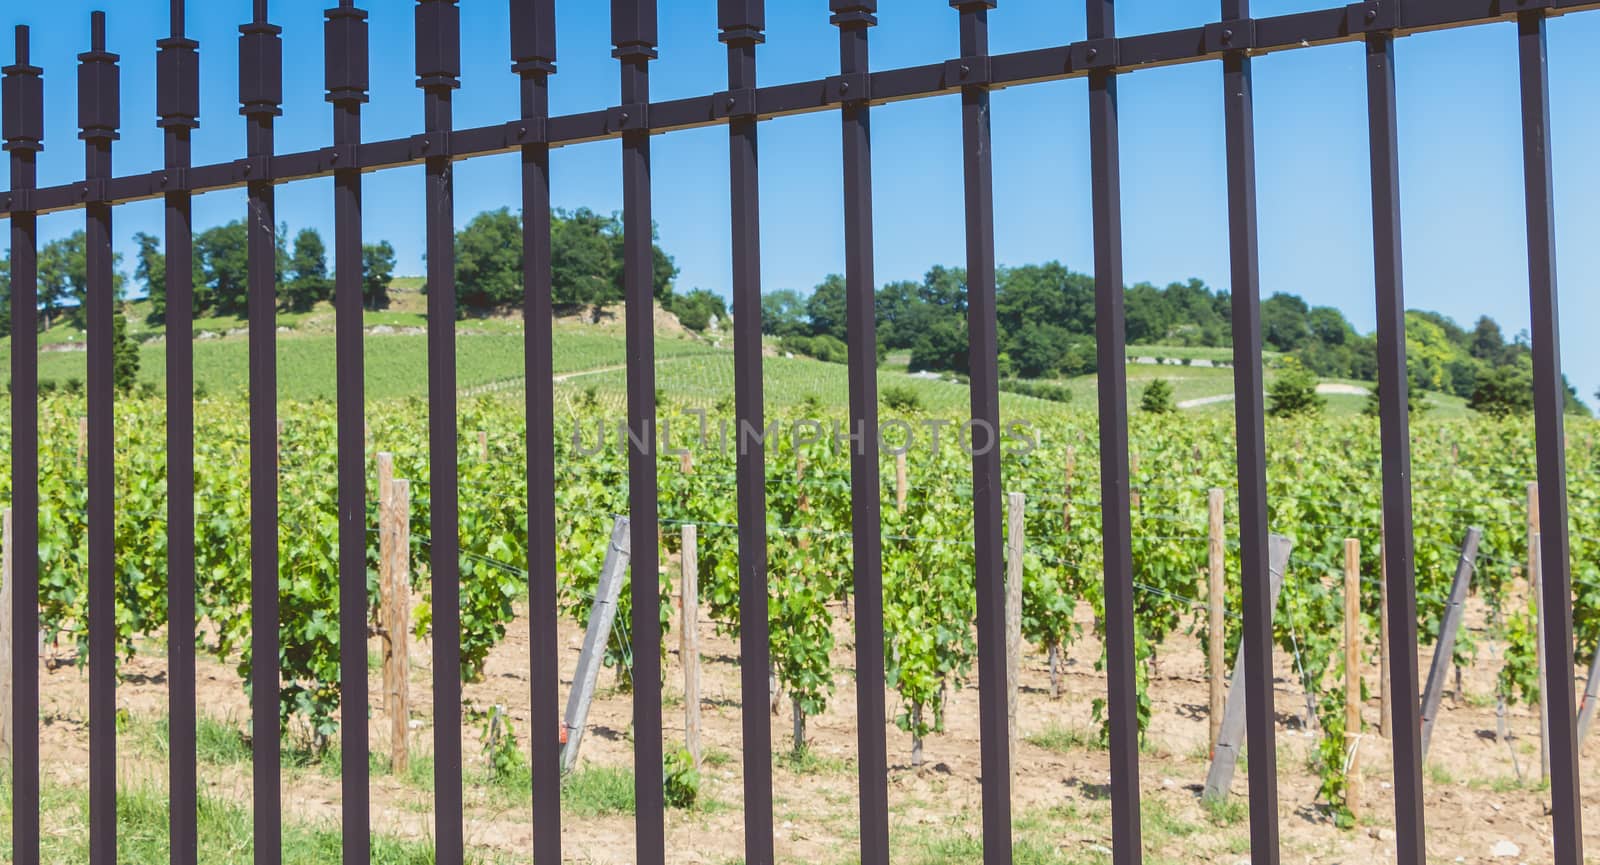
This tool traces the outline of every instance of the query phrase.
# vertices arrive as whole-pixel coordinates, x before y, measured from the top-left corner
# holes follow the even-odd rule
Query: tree
[[[1500,326],[1494,319],[1485,315],[1478,319],[1471,335],[1470,355],[1477,360],[1493,363],[1504,355],[1506,347],[1503,332]]]
[[[125,394],[136,385],[140,364],[139,346],[127,336],[127,318],[120,306],[114,312],[113,325],[114,387]]]
[[[667,310],[677,316],[684,327],[697,332],[705,330],[714,318],[727,318],[726,302],[721,296],[709,291],[696,288],[684,294],[673,294],[664,305]]]
[[[480,212],[455,236],[455,274],[458,300],[464,308],[485,309],[513,302],[522,295],[522,255],[521,218],[506,208]]]
[[[196,292],[196,311],[213,310],[217,313],[242,317],[248,315],[248,238],[246,226],[241,220],[203,230],[195,239],[195,256],[202,278]]]
[[[919,283],[912,281],[897,281],[886,284],[877,291],[875,297],[875,314],[878,340],[887,350],[910,349],[916,331],[915,320],[918,308],[921,304]]]
[[[781,289],[763,295],[761,299],[762,333],[780,338],[804,334],[808,330],[805,318],[805,299],[794,289]]]
[[[1533,384],[1531,363],[1524,360],[1513,364],[1500,364],[1485,368],[1478,376],[1476,387],[1468,401],[1468,407],[1478,412],[1497,417],[1530,413],[1533,409]]]
[[[559,307],[570,307],[601,305],[623,299],[623,294],[619,288],[620,262],[610,235],[621,233],[619,221],[614,217],[604,217],[585,207],[571,212],[557,211],[552,223],[552,281],[553,303]]]
[[[166,305],[165,260],[160,238],[140,231],[133,238],[138,247],[134,277],[143,287],[150,304],[149,323],[164,322]]]
[[[965,373],[969,371],[968,331],[964,317],[947,316],[933,319],[920,329],[911,349],[910,367],[911,371],[936,370],[947,370]]]
[[[1289,417],[1318,414],[1327,402],[1317,391],[1317,377],[1293,357],[1284,358],[1280,372],[1268,388],[1269,403],[1267,412],[1276,417]]]
[[[1407,405],[1408,414],[1417,415],[1425,413],[1433,407],[1426,399],[1426,383],[1417,370],[1408,370]],[[1375,382],[1369,391],[1363,414],[1370,417],[1381,417],[1381,382]]]
[[[1261,304],[1260,315],[1264,342],[1270,347],[1281,352],[1292,352],[1311,338],[1308,305],[1297,296],[1277,292]]]
[[[1151,381],[1144,390],[1141,396],[1140,406],[1142,411],[1154,414],[1166,414],[1176,411],[1173,386],[1164,379],[1158,378]]]
[[[624,230],[619,216],[602,217],[586,208],[570,212],[557,210],[552,212],[551,255],[552,301],[558,307],[603,305],[624,299]],[[464,307],[481,309],[521,302],[524,295],[521,216],[504,208],[478,214],[456,235],[457,279],[460,301]],[[652,246],[653,297],[665,304],[678,271],[674,261],[657,245]]]
[[[1311,308],[1306,319],[1312,338],[1328,346],[1342,346],[1356,334],[1340,310],[1325,306]]]
[[[363,268],[362,285],[363,305],[369,310],[380,310],[388,308],[390,301],[388,292],[396,265],[396,255],[393,246],[386,240],[382,240],[375,244],[363,244],[362,261]]]
[[[1028,321],[1012,338],[1006,353],[1010,359],[1013,373],[1024,378],[1042,378],[1052,376],[1058,372],[1063,358],[1070,352],[1071,336],[1064,328],[1048,322]]]
[[[815,289],[806,303],[806,311],[812,335],[828,335],[843,342],[847,340],[847,311],[846,284],[842,275],[830,274]]]
[[[296,236],[288,267],[288,279],[279,296],[280,308],[293,312],[308,312],[317,302],[330,299],[332,292],[332,283],[328,276],[325,245],[318,231],[309,227],[301,230]]]
[[[1164,293],[1150,283],[1141,283],[1125,291],[1125,328],[1126,340],[1131,343],[1149,343],[1164,340],[1173,328],[1175,322]]]

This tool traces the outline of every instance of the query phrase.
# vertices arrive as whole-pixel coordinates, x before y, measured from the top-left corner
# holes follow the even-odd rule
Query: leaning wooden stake
[[[1245,665],[1248,661],[1241,644],[1237,655],[1224,711],[1222,727],[1204,789],[1203,798],[1210,801],[1220,801],[1226,798],[1244,742],[1246,727],[1245,707],[1246,691],[1244,676]],[[1271,535],[1269,543],[1269,602],[1275,610],[1293,543],[1291,539],[1278,535]]]
[[[1005,617],[1006,621],[1008,739],[1011,753],[1010,764],[1013,768],[1012,779],[1013,792],[1015,787],[1016,743],[1018,739],[1017,718],[1020,660],[1022,645],[1021,628],[1023,561],[1025,542],[1025,498],[1023,493],[1008,493],[1008,508]]]
[[[1591,661],[1587,677],[1585,689],[1580,706],[1577,735],[1580,745],[1586,738],[1593,721],[1597,700],[1600,700],[1600,651],[1596,651]]]
[[[13,607],[13,551],[12,510],[8,508],[0,512],[0,762],[10,763],[13,738],[13,724],[12,701],[14,690],[13,641],[12,619]]]
[[[1208,650],[1208,662],[1210,686],[1209,737],[1209,749],[1214,754],[1220,734],[1225,697],[1225,581],[1224,490],[1214,487],[1209,494]]]
[[[700,668],[700,657],[698,649],[697,527],[691,523],[681,527],[681,590],[680,657],[684,673],[684,693],[686,746],[692,756],[696,769],[700,766],[702,755],[701,741]]]
[[[1345,733],[1347,753],[1345,773],[1346,795],[1346,807],[1354,819],[1360,820],[1362,787],[1360,769],[1360,743],[1362,735],[1361,705],[1362,701],[1360,602],[1360,542],[1356,539],[1346,539],[1344,544],[1345,556],[1344,612],[1345,666]]]
[[[617,517],[603,563],[578,664],[564,717],[564,726],[567,738],[562,754],[561,766],[563,772],[570,771],[576,762],[600,670],[616,613],[618,598],[631,555],[628,517]]]
[[[383,643],[383,706],[390,723],[390,754],[392,771],[397,774],[405,773],[409,763],[409,659],[410,599],[409,556],[410,490],[408,481],[393,479],[393,454],[379,453],[378,457],[380,629]]]
[[[1463,542],[1448,602],[1444,612],[1421,705],[1421,744],[1423,756],[1427,755],[1434,725],[1440,707],[1445,679],[1453,665],[1454,645],[1463,619],[1482,531],[1476,527],[1470,527]]]

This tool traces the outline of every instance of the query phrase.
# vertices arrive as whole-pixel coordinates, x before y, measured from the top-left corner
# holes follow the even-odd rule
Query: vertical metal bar
[[[1089,100],[1096,297],[1096,337],[1098,357],[1105,613],[1110,764],[1112,789],[1113,861],[1119,865],[1132,865],[1142,860],[1140,809],[1138,701],[1133,600],[1125,323],[1120,170],[1120,130],[1116,73],[1100,69],[1089,76]],[[1115,38],[1115,6],[1113,0],[1087,0],[1087,37],[1094,40]]]
[[[623,125],[622,160],[624,207],[624,287],[627,316],[626,337],[628,424],[639,441],[629,450],[629,490],[632,558],[631,569],[633,660],[637,858],[640,865],[659,865],[665,858],[663,791],[657,767],[662,766],[658,516],[655,419],[656,410],[653,317],[653,233],[649,134],[645,114],[649,100],[648,62],[657,56],[657,13],[655,0],[612,0],[612,51],[621,66],[619,122]]]
[[[461,865],[464,858],[463,792],[462,788],[459,530],[455,331],[456,307],[453,178],[448,142],[453,123],[452,92],[460,86],[459,10],[455,0],[419,0],[415,10],[418,86],[423,89],[426,139],[426,246],[427,250],[429,393],[430,568],[432,572],[436,854],[439,865]]]
[[[40,803],[38,589],[39,436],[38,429],[37,215],[25,206],[10,214],[11,371],[11,489],[13,513],[13,648],[12,854],[14,865],[40,865]],[[25,195],[37,187],[36,158],[43,145],[44,113],[42,69],[30,64],[30,30],[24,25],[15,28],[15,63],[4,68],[5,97],[15,101],[0,117],[4,149],[10,153],[10,191]]]
[[[1251,661],[1245,668],[1247,743],[1252,764],[1249,779],[1252,861],[1261,865],[1275,865],[1279,860],[1279,842],[1272,660],[1272,609],[1268,556],[1263,367],[1261,350],[1259,265],[1251,60],[1243,51],[1229,51],[1224,57],[1224,88],[1236,407],[1236,425],[1240,520],[1242,600],[1244,621],[1242,644]],[[1249,0],[1222,0],[1222,21],[1227,22],[1249,18]]]
[[[863,92],[869,67],[869,28],[876,25],[877,0],[830,0],[831,22],[839,28],[845,248],[846,264],[848,371],[850,411],[852,534],[854,590],[856,606],[856,662],[860,827],[860,856],[862,865],[887,865],[889,854],[886,724],[880,493],[874,257],[872,209],[872,165],[869,93]]]
[[[1556,865],[1578,865],[1582,860],[1582,823],[1575,716],[1572,607],[1566,479],[1564,418],[1566,392],[1561,370],[1555,248],[1554,201],[1545,15],[1535,8],[1518,15],[1518,39],[1522,112],[1537,458],[1540,503],[1544,626],[1548,681],[1541,684],[1547,694],[1551,804]]]
[[[113,282],[111,205],[104,198],[103,182],[112,176],[112,141],[118,137],[118,56],[106,51],[106,23],[103,11],[91,13],[92,50],[79,55],[80,137],[85,143],[85,177],[91,189],[85,214],[87,370],[88,581],[89,699],[90,752],[89,765],[90,860],[93,865],[112,865],[116,860],[116,692],[115,431],[114,427],[115,377],[114,316],[118,314]]]
[[[193,242],[191,195],[180,180],[192,164],[191,133],[198,125],[198,43],[185,37],[184,0],[170,0],[171,26],[169,37],[158,42],[158,124],[164,131],[166,181],[165,210],[165,323],[166,327],[168,535],[168,722],[170,790],[169,832],[171,865],[196,865],[198,853],[197,822],[195,611],[194,483]]]
[[[367,101],[367,12],[354,7],[352,0],[342,0],[339,6],[325,11],[326,98],[334,108],[333,134],[339,167],[334,176],[335,234],[335,267],[338,521],[341,738],[342,862],[346,865],[364,865],[370,860],[370,820],[367,643],[367,535],[363,333],[362,189],[361,174],[354,155],[361,139],[361,105]]]
[[[962,102],[971,419],[973,423],[972,455],[976,601],[979,681],[987,683],[1006,683],[1005,583],[1003,577],[999,388],[990,96],[986,79],[962,86]],[[1010,754],[1006,690],[1002,687],[983,687],[979,695],[980,751],[982,786],[983,857],[986,865],[1012,862]],[[987,11],[996,6],[996,0],[949,0],[959,12],[960,61],[956,69],[965,79],[980,76],[989,54]],[[987,439],[982,445],[976,440],[982,430]]]
[[[762,374],[762,318],[757,312],[733,317],[733,392],[739,509],[739,693],[744,749],[744,860],[751,865],[771,865],[773,858],[773,730],[766,711],[771,653],[766,616],[766,455],[761,446],[746,446],[746,430],[765,430],[765,402]],[[766,40],[766,0],[721,0],[717,22],[728,49],[728,183],[733,221],[733,310],[762,310],[762,223],[760,219],[760,171],[754,98],[746,102],[740,95],[755,89],[755,49]]]
[[[247,194],[247,253],[251,492],[251,580],[252,610],[251,675],[254,863],[270,865],[281,861],[281,732],[279,716],[280,666],[279,614],[277,380],[275,352],[276,274],[275,195],[268,168],[274,147],[274,118],[281,113],[282,29],[267,23],[266,0],[255,0],[253,22],[240,27],[240,109],[247,119],[247,152],[251,166]]]
[[[513,70],[521,77],[521,112],[525,133],[537,131],[522,147],[523,255],[524,282],[527,457],[528,558],[530,611],[530,673],[532,728],[537,732],[560,717],[559,698],[555,470],[551,232],[550,150],[543,133],[549,114],[549,76],[556,71],[555,0],[510,0]],[[558,736],[535,733],[532,738],[532,797],[534,865],[559,865],[561,857],[560,771],[561,749]]]
[[[1417,636],[1407,363],[1400,212],[1396,93],[1392,33],[1369,33],[1366,43],[1369,133],[1370,139],[1383,488],[1384,556],[1390,621],[1394,624],[1389,633],[1390,682],[1394,692],[1406,696],[1393,704],[1392,747],[1396,817],[1396,856],[1400,865],[1421,865],[1426,859],[1422,769],[1422,745],[1419,704],[1408,696],[1418,692]]]
[[[738,312],[734,324],[737,506],[740,601],[741,710],[744,781],[745,861],[750,865],[772,865],[774,858],[772,783],[772,742],[767,700],[770,657],[768,609],[765,455],[762,446],[748,446],[744,430],[764,430],[764,392],[761,319],[758,127],[753,98],[746,102],[741,96],[757,86],[756,63],[757,46],[764,42],[765,0],[723,0],[719,5],[720,40],[727,44],[733,305]]]

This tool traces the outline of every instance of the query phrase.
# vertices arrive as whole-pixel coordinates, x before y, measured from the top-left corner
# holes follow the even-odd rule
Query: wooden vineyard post
[[[0,512],[0,763],[10,763],[13,734],[12,700],[14,691],[13,636],[13,554],[12,510],[7,508]]]
[[[410,495],[409,481],[393,479],[393,454],[379,453],[377,457],[379,509],[380,627],[383,643],[383,706],[391,727],[391,771],[399,775],[407,770],[409,762],[409,638],[410,619],[409,552]]]
[[[681,526],[681,586],[680,657],[684,672],[684,693],[686,746],[692,756],[696,769],[700,766],[702,755],[701,741],[700,658],[698,648],[698,586],[697,527],[691,523]]]
[[[1548,779],[1550,770],[1548,747],[1549,734],[1547,694],[1549,685],[1548,678],[1548,661],[1545,651],[1545,614],[1542,595],[1542,565],[1541,518],[1539,506],[1539,484],[1531,481],[1527,486],[1528,577],[1529,589],[1534,605],[1537,637],[1536,642],[1536,652],[1539,688],[1540,740],[1540,781]]]
[[[1066,462],[1064,470],[1063,505],[1063,531],[1071,531],[1071,521],[1073,486],[1076,464],[1076,446],[1069,446],[1066,450]]]
[[[479,462],[486,463],[489,461],[489,456],[488,433],[484,430],[477,431],[478,453]]]
[[[1246,732],[1244,668],[1248,662],[1241,643],[1236,657],[1226,701],[1218,744],[1213,755],[1202,796],[1205,801],[1221,801],[1226,799],[1244,742]],[[1285,536],[1271,535],[1269,541],[1269,605],[1275,610],[1289,559],[1293,548],[1293,541]]]
[[[686,450],[679,454],[680,460],[680,473],[684,475],[692,475],[694,471],[693,457],[690,451]]]
[[[1346,806],[1352,817],[1359,820],[1361,813],[1360,741],[1362,734],[1361,708],[1362,704],[1360,605],[1360,542],[1356,539],[1346,539],[1344,543],[1345,559],[1344,607],[1345,673],[1346,706],[1345,711],[1345,733],[1347,753],[1345,774],[1346,792]]]
[[[1548,746],[1549,732],[1547,704],[1548,678],[1548,661],[1545,651],[1545,618],[1542,599],[1541,520],[1539,505],[1539,484],[1531,481],[1527,486],[1527,542],[1528,558],[1527,568],[1529,591],[1533,598],[1537,633],[1536,654],[1540,697],[1539,701],[1540,727],[1541,781],[1549,777],[1549,761]]]
[[[896,502],[897,511],[903,514],[906,508],[908,483],[907,460],[907,454],[903,451],[895,454]]]
[[[77,465],[82,468],[85,464],[88,434],[88,422],[86,417],[79,419],[76,455]]]
[[[1421,745],[1424,759],[1428,751],[1432,732],[1441,701],[1445,677],[1453,665],[1454,646],[1462,622],[1482,531],[1476,527],[1470,527],[1463,542],[1449,598],[1442,618],[1439,637],[1435,644],[1435,650],[1421,705]]]
[[[1389,610],[1389,595],[1387,575],[1386,542],[1386,530],[1380,522],[1380,545],[1379,552],[1380,574],[1380,637],[1379,641],[1380,663],[1380,734],[1383,739],[1391,739],[1392,709],[1392,689],[1390,679],[1389,640],[1390,627]]]
[[[1023,559],[1025,544],[1025,494],[1013,492],[1008,494],[1008,520],[1006,544],[1006,603],[1005,610],[1007,665],[1007,713],[1012,772],[1012,786],[1014,791],[1015,780],[1017,729],[1017,704],[1020,674]]]
[[[1138,478],[1140,471],[1140,461],[1138,452],[1133,452],[1130,457],[1130,506],[1133,511],[1137,512],[1141,510],[1142,500]]]
[[[1208,603],[1208,663],[1210,687],[1209,714],[1209,751],[1214,753],[1220,732],[1225,698],[1225,577],[1224,516],[1224,490],[1214,487],[1209,493],[1209,542]]]

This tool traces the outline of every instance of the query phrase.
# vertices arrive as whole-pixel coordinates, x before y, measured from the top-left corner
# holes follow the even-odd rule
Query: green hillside
[[[420,278],[404,277],[395,280],[391,309],[365,313],[366,388],[369,401],[425,397],[427,391],[426,318]],[[620,411],[625,403],[625,343],[621,321],[612,316],[599,322],[562,319],[553,327],[559,399],[593,401]],[[1145,345],[1129,348],[1129,395],[1132,406],[1152,379],[1167,380],[1182,411],[1231,414],[1233,382],[1229,350]],[[669,325],[659,329],[656,346],[658,386],[666,402],[676,407],[712,407],[731,402],[735,369],[730,339],[699,336]],[[308,312],[278,316],[279,398],[287,401],[330,400],[336,396],[334,313],[327,303]],[[458,387],[466,394],[522,392],[524,336],[518,317],[467,318],[457,324]],[[814,402],[841,407],[849,402],[846,367],[784,352],[773,341],[764,369],[768,405],[776,410]],[[248,321],[225,315],[195,321],[196,380],[210,395],[244,394],[248,385]],[[880,388],[908,389],[927,410],[958,417],[968,411],[969,390],[957,377],[910,373],[904,353],[891,354],[880,369]],[[41,335],[40,378],[61,388],[83,380],[87,366],[82,332],[62,324]],[[1056,380],[1071,394],[1067,404],[1004,392],[1000,401],[1006,413],[1038,418],[1097,409],[1097,376],[1085,375]],[[146,322],[143,302],[129,304],[129,336],[140,343],[140,382],[163,392],[165,372],[164,327]],[[1356,414],[1366,405],[1362,382],[1325,380],[1324,393],[1330,414]],[[1453,416],[1466,412],[1463,399],[1435,392],[1427,400],[1440,415]],[[9,369],[10,341],[0,339],[0,363]],[[1268,380],[1275,374],[1269,357]]]

